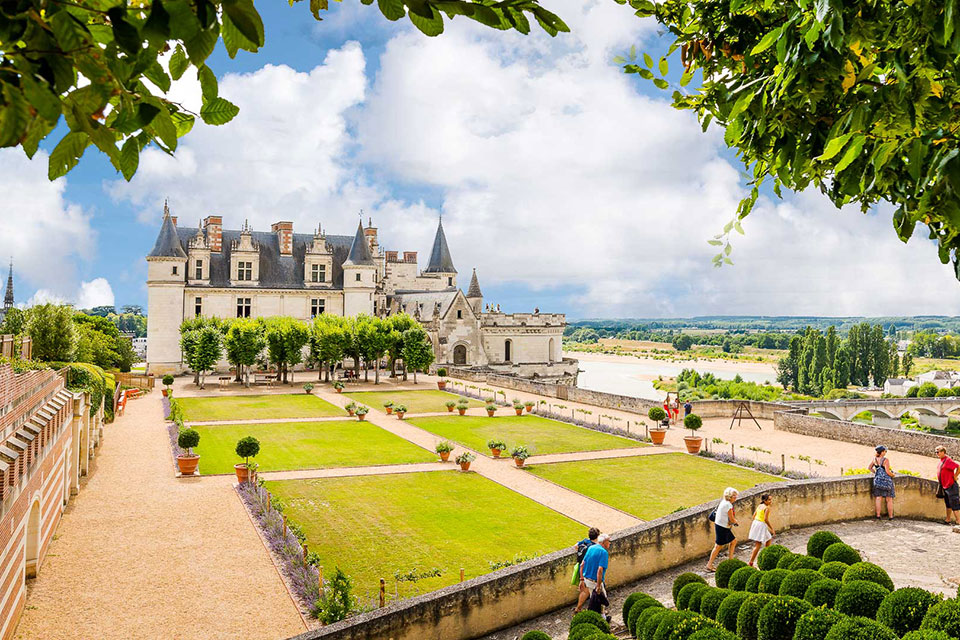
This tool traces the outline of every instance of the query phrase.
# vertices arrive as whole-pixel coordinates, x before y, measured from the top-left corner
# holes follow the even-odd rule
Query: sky
[[[509,311],[566,312],[569,318],[656,317],[711,315],[960,315],[960,285],[921,233],[905,245],[894,234],[889,206],[864,215],[856,207],[838,210],[817,191],[763,198],[744,223],[745,236],[734,236],[734,266],[712,267],[714,248],[706,243],[731,219],[745,190],[741,168],[715,127],[703,133],[693,115],[670,108],[668,95],[636,77],[623,75],[611,59],[635,44],[642,51],[665,51],[654,22],[635,18],[629,7],[605,1],[543,0],[572,27],[568,34],[498,32],[461,18],[447,22],[444,35],[428,39],[405,21],[389,23],[374,6],[334,2],[322,23],[313,20],[306,3],[260,3],[268,44],[257,54],[241,52],[231,61],[220,44],[209,63],[220,79],[220,94],[241,107],[237,119],[221,128],[198,123],[171,158],[154,149],[142,154],[138,174],[127,184],[94,148],[67,177],[47,182],[45,151],[29,160],[17,149],[0,150],[0,256],[13,256],[18,304],[59,299],[81,306],[147,304],[145,256],[157,236],[165,198],[182,225],[195,226],[205,215],[222,215],[226,228],[239,228],[246,219],[259,231],[280,220],[292,220],[296,231],[353,234],[360,211],[379,228],[380,243],[390,250],[416,250],[425,261],[440,215],[463,288],[475,266],[486,299]],[[186,77],[171,89],[172,97],[199,108],[199,85]]]

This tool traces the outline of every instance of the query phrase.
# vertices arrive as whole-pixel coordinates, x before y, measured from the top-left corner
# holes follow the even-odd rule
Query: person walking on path
[[[723,498],[711,518],[714,522],[715,530],[715,544],[708,561],[706,569],[709,573],[715,571],[714,563],[719,553],[723,547],[728,546],[728,558],[734,558],[736,546],[736,537],[730,528],[738,525],[733,506],[738,497],[738,491],[732,487],[724,489]]]
[[[579,585],[579,598],[574,613],[580,612],[590,595],[590,590],[588,590],[584,579],[583,566],[584,558],[589,548],[595,545],[600,534],[599,529],[595,527],[591,527],[588,532],[588,537],[578,542],[576,546],[577,556],[577,564],[575,569],[578,580],[574,583]]]
[[[684,415],[685,417],[691,414],[692,410],[693,407],[691,402],[688,400],[683,404],[684,410]]]
[[[775,536],[775,531],[769,519],[771,509],[772,499],[771,494],[763,494],[761,497],[761,504],[756,510],[748,537],[750,541],[754,542],[754,547],[748,565],[754,567],[754,563],[762,547],[770,545],[773,537]]]
[[[944,500],[946,511],[945,524],[951,524],[951,513],[953,517],[953,524],[960,524],[960,465],[949,457],[944,446],[940,445],[935,450],[940,460],[937,476],[939,486],[938,493]]]
[[[599,591],[600,595],[606,597],[605,580],[609,559],[608,551],[610,544],[610,536],[606,534],[600,534],[596,544],[591,545],[586,552],[582,565],[582,571],[583,579],[588,591],[592,595],[594,591]]]
[[[889,521],[894,519],[893,502],[895,495],[895,489],[893,479],[895,475],[886,456],[887,447],[880,445],[876,447],[876,455],[868,470],[874,474],[873,483],[873,493],[875,500],[876,519],[881,520],[881,510],[882,500],[886,500],[887,513]]]
[[[679,419],[680,407],[679,394],[677,394],[674,399],[671,405],[672,415],[674,424],[678,424],[677,423]]]

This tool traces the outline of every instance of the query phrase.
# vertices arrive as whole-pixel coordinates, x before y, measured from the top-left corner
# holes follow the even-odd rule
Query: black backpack
[[[585,541],[581,541],[577,543],[577,562],[582,564],[584,558],[587,551],[592,545],[597,544],[592,541],[587,540]]]

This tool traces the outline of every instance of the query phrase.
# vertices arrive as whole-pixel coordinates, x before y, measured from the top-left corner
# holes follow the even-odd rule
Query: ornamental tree
[[[193,355],[191,359],[191,367],[200,374],[200,389],[205,388],[205,375],[206,371],[214,369],[222,354],[222,334],[212,326],[207,326],[197,331],[195,344],[193,348]]]
[[[433,351],[429,338],[424,330],[418,326],[407,330],[403,334],[403,351],[402,351],[405,368],[413,371],[415,385],[417,381],[416,375],[418,370],[426,370],[433,362],[435,357]]]
[[[270,361],[278,366],[277,379],[286,384],[288,380],[288,371],[290,366],[300,363],[303,357],[303,348],[309,340],[309,333],[307,327],[301,322],[289,317],[274,317],[266,320],[266,327],[265,338]]]
[[[722,249],[713,259],[716,266],[729,262],[731,231],[742,232],[741,221],[750,213],[765,182],[779,195],[783,187],[800,191],[812,186],[824,193],[837,207],[856,202],[864,212],[881,201],[894,205],[893,225],[898,237],[906,243],[920,223],[939,244],[939,258],[944,264],[951,260],[960,279],[960,122],[955,115],[960,107],[960,30],[956,29],[954,3],[933,0],[850,2],[835,0],[795,0],[787,3],[762,0],[616,0],[632,6],[640,17],[652,16],[668,30],[672,41],[663,57],[635,54],[616,59],[625,71],[653,81],[660,89],[674,88],[672,106],[695,112],[705,131],[713,122],[724,129],[724,142],[735,151],[752,176],[749,195],[742,200],[733,218],[711,242]],[[667,57],[679,48],[684,70],[676,86],[667,77],[670,66]],[[696,76],[703,80],[698,88],[684,89]]]
[[[27,312],[26,331],[32,342],[32,356],[34,360],[68,362],[73,360],[77,343],[77,336],[73,316],[73,311],[69,307],[49,303],[32,306]]]
[[[263,323],[246,318],[241,318],[232,322],[224,338],[224,345],[227,358],[237,369],[237,380],[242,374],[246,386],[249,386],[249,368],[256,364],[265,346],[264,327]]]

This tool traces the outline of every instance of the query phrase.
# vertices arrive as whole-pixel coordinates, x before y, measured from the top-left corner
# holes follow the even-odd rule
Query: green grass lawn
[[[200,426],[195,427],[201,436],[200,445],[194,450],[201,456],[200,467],[201,474],[228,474],[234,472],[233,465],[243,461],[235,455],[236,442],[243,437],[251,434],[260,441],[261,451],[256,460],[260,471],[269,471],[426,462],[437,460],[437,456],[370,423],[344,420],[335,421],[233,425]]]
[[[364,404],[378,410],[383,410],[383,402],[391,401],[396,405],[402,404],[406,406],[409,413],[429,413],[447,411],[445,403],[449,401],[458,401],[460,396],[435,389],[426,389],[411,391],[392,391],[354,392],[345,394],[355,402]],[[468,399],[470,407],[484,407],[485,403],[478,400]]]
[[[258,419],[302,418],[340,416],[346,415],[343,410],[315,396],[304,393],[294,394],[246,396],[232,396],[193,398],[177,398],[184,411],[185,421],[251,420]]]
[[[529,414],[519,416],[506,414],[506,410],[500,409],[501,415],[491,418],[484,416],[444,416],[413,418],[410,422],[434,434],[462,444],[482,453],[489,454],[487,442],[492,439],[501,439],[511,447],[518,445],[526,445],[532,455],[581,451],[589,451],[644,446],[640,442]]]
[[[689,507],[720,498],[725,488],[731,486],[743,491],[759,483],[783,481],[780,478],[682,453],[672,453],[637,457],[536,465],[529,467],[529,472],[646,520],[653,519]],[[740,533],[745,536],[753,514],[737,512],[738,518],[743,524]]]
[[[397,588],[394,573],[422,572],[437,567],[443,572],[440,576],[398,585],[401,598],[459,582],[459,568],[464,568],[467,579],[490,572],[489,563],[515,559],[518,553],[527,556],[544,554],[574,544],[585,536],[585,527],[521,495],[473,473],[441,471],[424,473],[266,482],[267,488],[286,503],[285,514],[303,527],[309,548],[320,555],[327,579],[338,566],[354,580],[355,594],[367,603],[377,597],[380,577],[385,579],[390,598]]]

